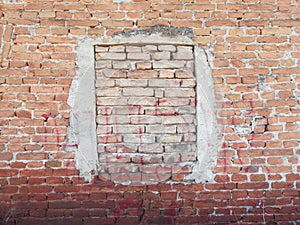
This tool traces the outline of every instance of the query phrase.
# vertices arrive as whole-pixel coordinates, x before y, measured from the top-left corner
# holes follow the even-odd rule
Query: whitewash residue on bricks
[[[95,56],[97,107],[97,127],[98,149],[102,175],[115,182],[146,183],[165,181],[179,182],[184,181],[187,175],[191,174],[196,160],[196,110],[195,105],[196,99],[193,46],[157,44],[133,45],[95,46]]]

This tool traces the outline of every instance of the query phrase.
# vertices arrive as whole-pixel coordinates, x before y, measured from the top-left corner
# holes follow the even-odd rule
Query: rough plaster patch
[[[73,81],[70,92],[68,103],[71,107],[70,127],[68,132],[69,142],[67,146],[67,150],[76,151],[76,168],[80,170],[80,175],[90,182],[93,177],[94,172],[100,170],[97,149],[96,122],[95,84],[94,53],[94,45],[101,44],[101,45],[126,44],[132,44],[136,43],[143,44],[160,44],[167,43],[177,44],[194,45],[193,41],[189,38],[184,36],[179,36],[173,37],[164,32],[158,32],[158,34],[146,34],[142,32],[132,36],[117,35],[108,39],[100,38],[96,40],[90,39],[82,36],[79,40],[79,46],[77,56],[77,74]],[[195,66],[197,82],[197,118],[198,122],[197,129],[197,152],[198,162],[194,165],[193,172],[187,180],[193,180],[197,183],[213,180],[212,168],[215,166],[216,156],[221,143],[220,132],[215,115],[215,102],[213,81],[207,55],[205,51],[195,45]]]
[[[213,181],[213,175],[212,171],[216,161],[217,153],[221,145],[222,136],[221,133],[220,125],[218,125],[215,113],[216,108],[215,103],[214,88],[214,84],[213,79],[211,75],[211,70],[209,66],[208,57],[205,51],[197,46],[195,48],[195,71],[197,84],[196,88],[197,92],[197,105],[196,103],[198,125],[197,130],[197,153],[198,159],[197,164],[194,168],[193,172],[188,178],[190,179],[195,178],[196,183],[209,181]]]

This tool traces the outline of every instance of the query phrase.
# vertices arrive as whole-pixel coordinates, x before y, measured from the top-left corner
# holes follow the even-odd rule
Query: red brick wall
[[[300,2],[296,0],[247,0],[242,1],[208,0],[168,0],[130,1],[120,4],[105,0],[96,2],[88,0],[44,1],[18,0],[13,3],[1,2],[0,42],[1,46],[0,91],[0,186],[0,218],[4,224],[176,224],[300,224],[299,171],[299,84],[300,78],[299,59],[299,39],[300,27],[299,16]],[[74,153],[65,151],[67,128],[69,124],[69,108],[67,100],[72,79],[76,74],[76,49],[80,35],[96,38],[101,36],[108,37],[117,32],[157,25],[192,28],[194,32],[193,41],[213,55],[211,67],[217,96],[219,121],[223,128],[224,140],[216,162],[214,182],[202,184],[164,184],[141,186],[124,186],[102,181],[96,177],[92,183],[85,183],[75,168]]]

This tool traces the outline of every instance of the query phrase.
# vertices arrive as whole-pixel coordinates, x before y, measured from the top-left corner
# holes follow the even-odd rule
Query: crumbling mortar
[[[113,37],[121,35],[125,37],[127,37],[139,35],[150,35],[154,33],[159,34],[160,34],[163,36],[169,37],[184,36],[191,38],[195,37],[194,36],[194,33],[192,29],[190,28],[175,28],[164,26],[163,26],[157,25],[159,26],[155,26],[147,28],[140,29],[136,29],[129,31],[124,31],[118,32],[113,35]]]

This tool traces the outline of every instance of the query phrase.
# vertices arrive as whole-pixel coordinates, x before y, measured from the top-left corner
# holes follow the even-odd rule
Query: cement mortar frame
[[[189,38],[185,36],[167,37],[157,34],[146,35],[142,34],[128,37],[123,35],[107,38],[91,39],[85,36],[79,38],[77,53],[76,68],[76,75],[73,79],[68,99],[68,103],[71,108],[70,119],[70,125],[68,129],[68,141],[66,150],[75,152],[75,157],[76,167],[80,172],[80,176],[84,178],[86,181],[90,182],[100,169],[97,147],[96,122],[96,108],[94,50],[94,45],[147,44],[173,44],[194,46],[194,51],[195,67],[197,102],[196,106],[197,128],[197,160],[194,165],[192,174],[187,176],[187,180],[194,180],[195,183],[208,182],[212,182],[214,177],[212,171],[215,165],[217,153],[221,145],[220,127],[217,123],[214,90],[214,83],[211,74],[208,55],[203,49],[199,47]]]

